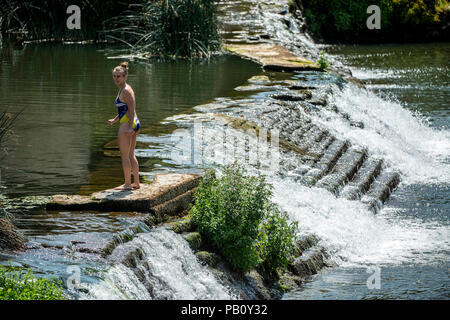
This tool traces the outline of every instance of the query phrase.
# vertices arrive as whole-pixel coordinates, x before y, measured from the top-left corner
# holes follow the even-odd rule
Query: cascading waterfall
[[[450,165],[448,161],[450,157],[450,133],[445,130],[438,130],[428,126],[425,118],[419,114],[414,114],[406,109],[397,101],[386,98],[382,98],[369,91],[360,90],[350,83],[342,90],[336,90],[330,102],[338,107],[339,111],[349,114],[352,120],[364,123],[364,128],[350,126],[348,122],[326,109],[321,109],[322,116],[317,121],[322,125],[331,129],[337,135],[350,140],[356,144],[368,147],[374,153],[380,156],[404,174],[403,179],[407,179],[407,183],[422,182],[448,182],[450,178]]]
[[[105,274],[103,280],[86,288],[90,292],[82,298],[93,299],[140,299],[147,300],[154,299],[158,300],[175,299],[210,299],[214,300],[225,299],[236,299],[235,295],[228,289],[223,286],[206,267],[200,264],[187,243],[181,236],[167,229],[160,227],[148,232],[139,234],[131,241],[120,245],[116,247],[109,258],[113,262],[113,266]],[[125,265],[123,259],[128,256],[135,258],[134,253],[141,257],[134,268]]]
[[[289,168],[299,166],[301,162],[299,156],[282,150],[275,156],[269,144],[264,147],[272,153],[273,159],[280,158],[280,167],[277,172],[261,170],[256,163],[250,163],[250,159],[259,159],[254,147],[247,150],[235,146],[239,146],[261,144],[256,138],[230,128],[225,143],[216,137],[222,136],[224,131],[220,123],[211,120],[202,129],[204,146],[200,150],[215,150],[215,157],[208,158],[209,153],[196,153],[194,157],[198,159],[202,157],[205,164],[225,164],[236,160],[245,165],[249,173],[267,173],[267,179],[274,187],[274,195],[272,200],[289,213],[291,219],[299,222],[300,235],[311,234],[318,236],[321,244],[327,251],[330,257],[328,262],[333,265],[348,266],[406,262],[427,263],[434,261],[445,261],[449,248],[448,238],[449,228],[438,223],[421,221],[413,218],[408,220],[396,215],[394,208],[385,207],[375,215],[365,204],[358,200],[349,200],[323,188],[306,186],[289,173]],[[385,170],[400,170],[403,185],[419,182],[448,181],[449,164],[444,161],[448,156],[449,133],[427,127],[422,121],[395,101],[384,100],[372,93],[350,84],[341,89],[335,87],[331,96],[329,104],[335,104],[342,111],[351,115],[351,119],[362,123],[362,128],[349,125],[349,121],[342,117],[342,113],[338,113],[322,108],[311,114],[311,121],[321,129],[331,132],[337,137],[349,139],[354,145],[368,147],[369,155],[385,159]],[[167,119],[186,124],[201,119],[205,122],[208,117],[200,114],[185,116],[178,116]],[[230,113],[239,113],[245,108],[227,108]],[[207,105],[197,109],[208,111]],[[232,152],[241,149],[241,154]]]
[[[253,174],[258,171],[267,174],[268,182],[274,186],[272,200],[288,213],[290,219],[299,222],[300,234],[318,236],[319,244],[327,251],[329,265],[344,267],[359,267],[388,264],[399,265],[406,263],[429,264],[439,262],[448,263],[450,229],[448,225],[435,221],[422,221],[419,217],[402,215],[399,208],[386,206],[375,212],[363,201],[374,196],[370,192],[376,186],[382,185],[384,180],[378,180],[387,172],[399,172],[401,179],[401,189],[416,184],[446,184],[450,179],[450,135],[449,131],[430,128],[422,117],[407,110],[401,103],[348,83],[339,87],[325,80],[325,87],[332,88],[327,94],[328,106],[318,108],[308,103],[296,102],[286,104],[300,114],[300,118],[291,118],[284,105],[276,101],[271,94],[289,90],[272,87],[241,99],[217,98],[213,103],[196,107],[197,114],[179,115],[165,119],[165,123],[175,123],[178,127],[192,129],[196,120],[203,121],[201,142],[194,136],[190,136],[188,147],[174,144],[180,135],[175,133],[157,137],[158,148],[138,150],[139,156],[161,158],[172,167],[190,169],[230,163],[237,160]],[[175,299],[223,299],[236,298],[232,291],[224,286],[204,267],[200,265],[182,237],[161,227],[150,232],[141,234],[128,243],[117,246],[110,258],[115,263],[101,282],[90,287],[87,298]],[[292,151],[274,148],[250,135],[229,127],[224,131],[224,122],[214,116],[215,111],[256,120],[271,107],[275,108],[270,122],[282,132],[293,123],[305,120],[308,126],[291,129],[283,138],[318,145],[319,160],[309,161]],[[299,26],[290,16],[286,19],[291,23],[282,22],[277,13],[254,9],[247,15],[230,18],[231,24],[252,25],[252,32],[270,34],[274,40],[295,52],[317,55],[318,50],[310,40],[299,32]],[[381,160],[379,167],[354,199],[347,198],[341,188],[359,174],[351,173],[333,190],[324,188],[327,175],[339,173],[332,170],[346,169],[344,158],[352,159],[351,152],[358,154],[365,152],[356,170]],[[143,259],[133,268],[123,265],[123,257],[138,248],[142,251]],[[316,76],[293,75],[290,80],[304,85],[317,83]],[[252,146],[265,147],[274,158],[262,159]],[[263,161],[280,161],[276,170],[259,167]],[[156,141],[154,137],[140,135],[141,142]],[[181,149],[192,153],[185,158],[177,156]],[[242,31],[230,31],[234,37],[242,37]],[[222,9],[226,11],[234,3],[225,2]],[[293,33],[295,38],[305,48],[292,43]],[[240,1],[251,8],[253,1]],[[305,172],[311,174],[312,179],[303,179]],[[344,140],[352,146],[343,145]],[[263,128],[265,121],[259,121]]]

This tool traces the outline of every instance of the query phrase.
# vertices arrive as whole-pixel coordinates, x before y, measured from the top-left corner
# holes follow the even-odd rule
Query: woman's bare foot
[[[114,190],[132,190],[132,186],[131,185],[127,185],[123,184],[124,185],[121,185],[117,187],[114,188]]]
[[[133,189],[140,189],[140,184],[138,183],[133,183],[132,186]]]

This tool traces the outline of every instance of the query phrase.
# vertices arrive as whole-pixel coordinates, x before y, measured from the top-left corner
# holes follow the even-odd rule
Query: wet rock
[[[257,75],[252,77],[247,80],[248,82],[258,84],[265,84],[270,83],[270,80],[268,76],[262,75]]]
[[[327,101],[324,99],[317,99],[319,100],[311,101],[310,102],[310,103],[316,106],[325,106],[327,105]]]
[[[187,241],[192,250],[196,250],[199,249],[202,243],[202,239],[200,233],[196,232],[189,232],[187,233],[182,233],[183,238]]]
[[[316,236],[312,235],[306,235],[308,236],[303,236],[298,239],[295,244],[296,250],[296,256],[299,256],[303,254],[303,252],[304,252],[312,247],[318,243],[318,239]]]
[[[293,262],[289,267],[289,271],[293,272],[296,276],[304,277],[309,276],[315,274],[326,265],[324,261],[324,254],[322,248],[313,248],[308,251],[303,253],[302,256],[295,258]]]
[[[277,283],[282,292],[287,292],[295,288],[299,287],[302,283],[302,278],[298,276],[291,274],[286,273],[286,274],[281,275]]]
[[[211,267],[215,267],[217,264],[219,260],[219,258],[217,254],[211,252],[205,251],[199,251],[195,253],[196,256],[199,261]]]
[[[275,95],[271,95],[271,98],[278,100],[285,101],[300,101],[305,100],[305,96],[304,95],[290,94],[273,94]]]
[[[193,224],[190,218],[191,217],[184,217],[176,221],[171,222],[167,224],[167,228],[175,232],[176,233],[190,232],[193,231]]]
[[[109,241],[106,245],[101,251],[103,257],[110,255],[116,247],[120,244],[128,242],[132,240],[138,233],[149,232],[150,230],[147,224],[140,222],[114,235],[111,241]]]
[[[272,299],[270,291],[268,287],[264,282],[263,277],[255,270],[251,270],[251,271],[246,274],[245,273],[245,278],[250,286],[254,289],[258,296],[258,299],[267,300],[268,300]]]

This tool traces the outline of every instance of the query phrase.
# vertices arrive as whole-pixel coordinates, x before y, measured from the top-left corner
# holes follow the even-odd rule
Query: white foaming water
[[[413,217],[407,218],[398,216],[390,209],[385,207],[376,216],[361,201],[351,201],[337,197],[325,189],[306,187],[286,176],[280,177],[277,171],[256,170],[254,166],[244,155],[227,156],[223,154],[224,148],[219,146],[215,140],[210,138],[218,135],[220,128],[213,126],[204,128],[204,137],[203,142],[207,142],[206,149],[215,149],[216,157],[208,158],[208,152],[203,153],[206,162],[214,163],[219,159],[229,159],[218,163],[225,164],[237,160],[246,166],[249,174],[254,174],[258,171],[266,175],[268,180],[274,187],[272,200],[282,208],[287,211],[291,220],[299,222],[300,235],[311,234],[317,235],[321,239],[320,243],[330,255],[330,262],[342,266],[355,266],[380,264],[422,263],[426,264],[438,261],[447,261],[450,248],[449,238],[450,228],[433,222],[424,222]],[[255,145],[259,142],[237,130],[233,130],[233,136],[239,139],[241,146],[247,137],[250,143]],[[287,154],[282,154],[272,150],[273,154],[278,153],[272,159],[289,160],[293,165],[295,160],[286,158]],[[252,148],[247,151],[251,153]]]
[[[306,187],[288,177],[278,176],[278,171],[256,170],[250,159],[255,157],[253,147],[245,151],[243,147],[239,148],[244,154],[224,152],[228,150],[234,150],[231,146],[224,148],[222,140],[213,139],[222,135],[220,126],[203,126],[203,140],[205,150],[214,150],[216,156],[211,158],[209,152],[198,153],[195,157],[203,157],[204,163],[230,163],[236,160],[245,165],[249,174],[254,174],[258,171],[267,175],[267,179],[274,187],[272,200],[289,213],[290,220],[299,221],[300,235],[313,234],[319,237],[322,245],[330,255],[330,262],[342,266],[356,266],[376,264],[431,263],[438,261],[447,261],[450,248],[449,238],[450,228],[435,222],[424,222],[418,218],[401,216],[389,208],[383,208],[376,216],[361,201],[351,201],[337,197],[325,189]],[[371,94],[363,93],[378,104],[387,103],[393,110],[378,113],[370,108],[353,113],[349,111],[350,107],[355,108],[349,101],[343,111],[350,113],[351,119],[365,122],[365,129],[350,127],[346,120],[334,113],[323,110],[314,120],[329,129],[337,131],[337,137],[350,139],[354,144],[367,146],[370,151],[380,155],[392,166],[409,174],[409,181],[416,179],[423,181],[436,177],[445,181],[443,175],[446,164],[440,161],[439,157],[447,151],[443,148],[437,150],[430,147],[430,141],[434,140],[440,143],[445,143],[445,133],[428,128],[410,113],[397,104],[379,99]],[[246,139],[254,146],[260,142],[238,130],[230,129],[225,140],[227,144],[232,141],[231,136],[239,140],[237,144],[243,146]],[[289,159],[284,155],[272,149],[272,157],[295,165],[295,159]],[[422,131],[418,136],[410,137],[408,133],[413,128]],[[391,121],[408,130],[405,134],[389,122]],[[343,91],[343,95],[349,99],[356,94]],[[420,149],[431,148],[433,152],[424,154]],[[420,139],[419,143],[411,146],[411,139]],[[431,165],[438,171],[429,172]],[[423,169],[424,163],[428,165],[427,170]],[[363,96],[355,100],[364,100]],[[398,118],[389,120],[390,116]],[[324,121],[327,116],[330,120]]]
[[[146,282],[150,284],[151,294],[131,269],[119,263],[114,265],[107,273],[104,279],[100,283],[93,285],[89,288],[89,294],[83,298],[98,299],[211,299],[215,300],[236,298],[230,290],[222,285],[206,267],[200,264],[187,243],[180,235],[163,228],[158,228],[146,233],[139,234],[131,241],[117,247],[111,255],[112,259],[122,259],[126,253],[138,248],[144,253],[144,264],[137,266],[146,278]]]
[[[81,295],[80,299],[111,300],[151,300],[152,298],[149,293],[133,272],[133,271],[122,264],[116,264],[110,268],[101,282],[93,285],[88,286],[89,293]]]
[[[315,120],[334,132],[337,137],[348,139],[354,144],[368,147],[369,151],[380,156],[392,167],[402,172],[402,183],[436,183],[450,181],[450,132],[445,130],[437,130],[426,125],[425,120],[404,108],[397,102],[384,99],[369,91],[362,90],[351,84],[346,86],[344,90],[335,92],[330,102],[335,104],[340,111],[349,114],[351,120],[363,122],[364,129],[352,126],[341,116],[330,110],[321,109],[321,115]]]
[[[378,264],[424,263],[425,264],[448,260],[450,228],[436,223],[428,223],[412,218],[397,218],[390,209],[386,208],[376,215],[360,202],[337,198],[325,189],[304,187],[295,182],[271,176],[269,180],[274,186],[274,195],[272,200],[288,213],[291,220],[299,222],[300,235],[311,234],[317,235],[320,239],[320,243],[330,255],[330,262],[340,266],[356,266]]]

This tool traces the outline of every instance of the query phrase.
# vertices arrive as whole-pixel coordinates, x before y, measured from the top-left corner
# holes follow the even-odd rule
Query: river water
[[[351,46],[331,47],[327,49],[331,61],[341,62],[352,70],[353,75],[363,81],[368,89],[368,93],[348,88],[336,96],[337,105],[343,108],[355,119],[363,119],[366,125],[364,130],[349,130],[336,121],[332,125],[341,134],[362,145],[368,146],[390,161],[392,166],[401,170],[403,180],[383,209],[374,217],[349,213],[350,208],[340,208],[339,217],[332,213],[324,222],[324,226],[312,225],[315,229],[330,238],[329,244],[341,247],[338,251],[343,259],[337,268],[326,269],[314,276],[300,288],[285,295],[284,299],[448,299],[450,295],[449,267],[450,229],[450,104],[450,43],[431,43],[427,44],[397,44],[370,46]],[[354,230],[339,231],[339,228]]]
[[[299,288],[284,295],[284,299],[449,299],[450,203],[449,197],[450,171],[449,44],[355,46],[328,48],[331,62],[343,64],[350,67],[355,77],[362,79],[369,90],[365,91],[351,84],[333,90],[331,101],[355,120],[364,123],[364,128],[351,127],[334,115],[321,110],[315,121],[341,138],[369,148],[373,154],[382,157],[391,168],[400,171],[402,181],[383,208],[375,215],[359,202],[340,199],[323,189],[307,187],[280,175],[267,176],[274,187],[273,201],[289,213],[290,218],[299,222],[301,234],[315,234],[328,253],[330,267],[311,277]],[[0,77],[3,106],[12,112],[26,107],[15,127],[18,142],[10,144],[12,150],[2,163],[1,196],[10,198],[61,193],[89,193],[122,184],[122,176],[119,158],[105,156],[101,147],[116,136],[116,129],[109,128],[105,121],[115,115],[114,99],[117,92],[111,78],[111,69],[123,59],[107,59],[99,46],[45,45],[26,46],[23,50],[2,49]],[[140,213],[48,212],[39,209],[22,217],[16,222],[29,239],[29,251],[19,254],[3,254],[0,259],[31,267],[39,274],[67,279],[69,266],[77,265],[81,270],[81,281],[89,286],[89,294],[77,298],[183,299],[234,298],[233,293],[222,287],[206,269],[196,263],[184,242],[175,235],[159,229],[136,238],[130,245],[148,246],[148,261],[156,266],[148,274],[155,286],[168,287],[151,297],[132,273],[121,265],[89,253],[74,250],[78,242],[95,251],[116,233],[135,223]],[[171,158],[167,150],[173,148],[174,130],[182,127],[194,117],[205,117],[204,112],[218,112],[233,109],[233,101],[246,102],[269,98],[266,92],[234,90],[252,76],[264,74],[256,64],[236,57],[222,56],[207,62],[165,62],[146,64],[132,63],[129,81],[137,94],[137,111],[144,128],[152,129],[139,137],[140,141],[152,146],[137,149],[143,176],[155,171],[202,169],[208,162],[185,162]],[[271,73],[273,79],[327,83],[332,76],[310,73],[281,74]],[[204,130],[205,136],[213,137],[222,132],[213,125]],[[209,102],[218,107],[211,111],[208,107],[194,107]],[[162,253],[168,248],[175,248],[170,257]],[[183,270],[194,270],[188,279]],[[236,132],[238,139],[245,139],[242,133]],[[170,274],[162,273],[170,267]]]

